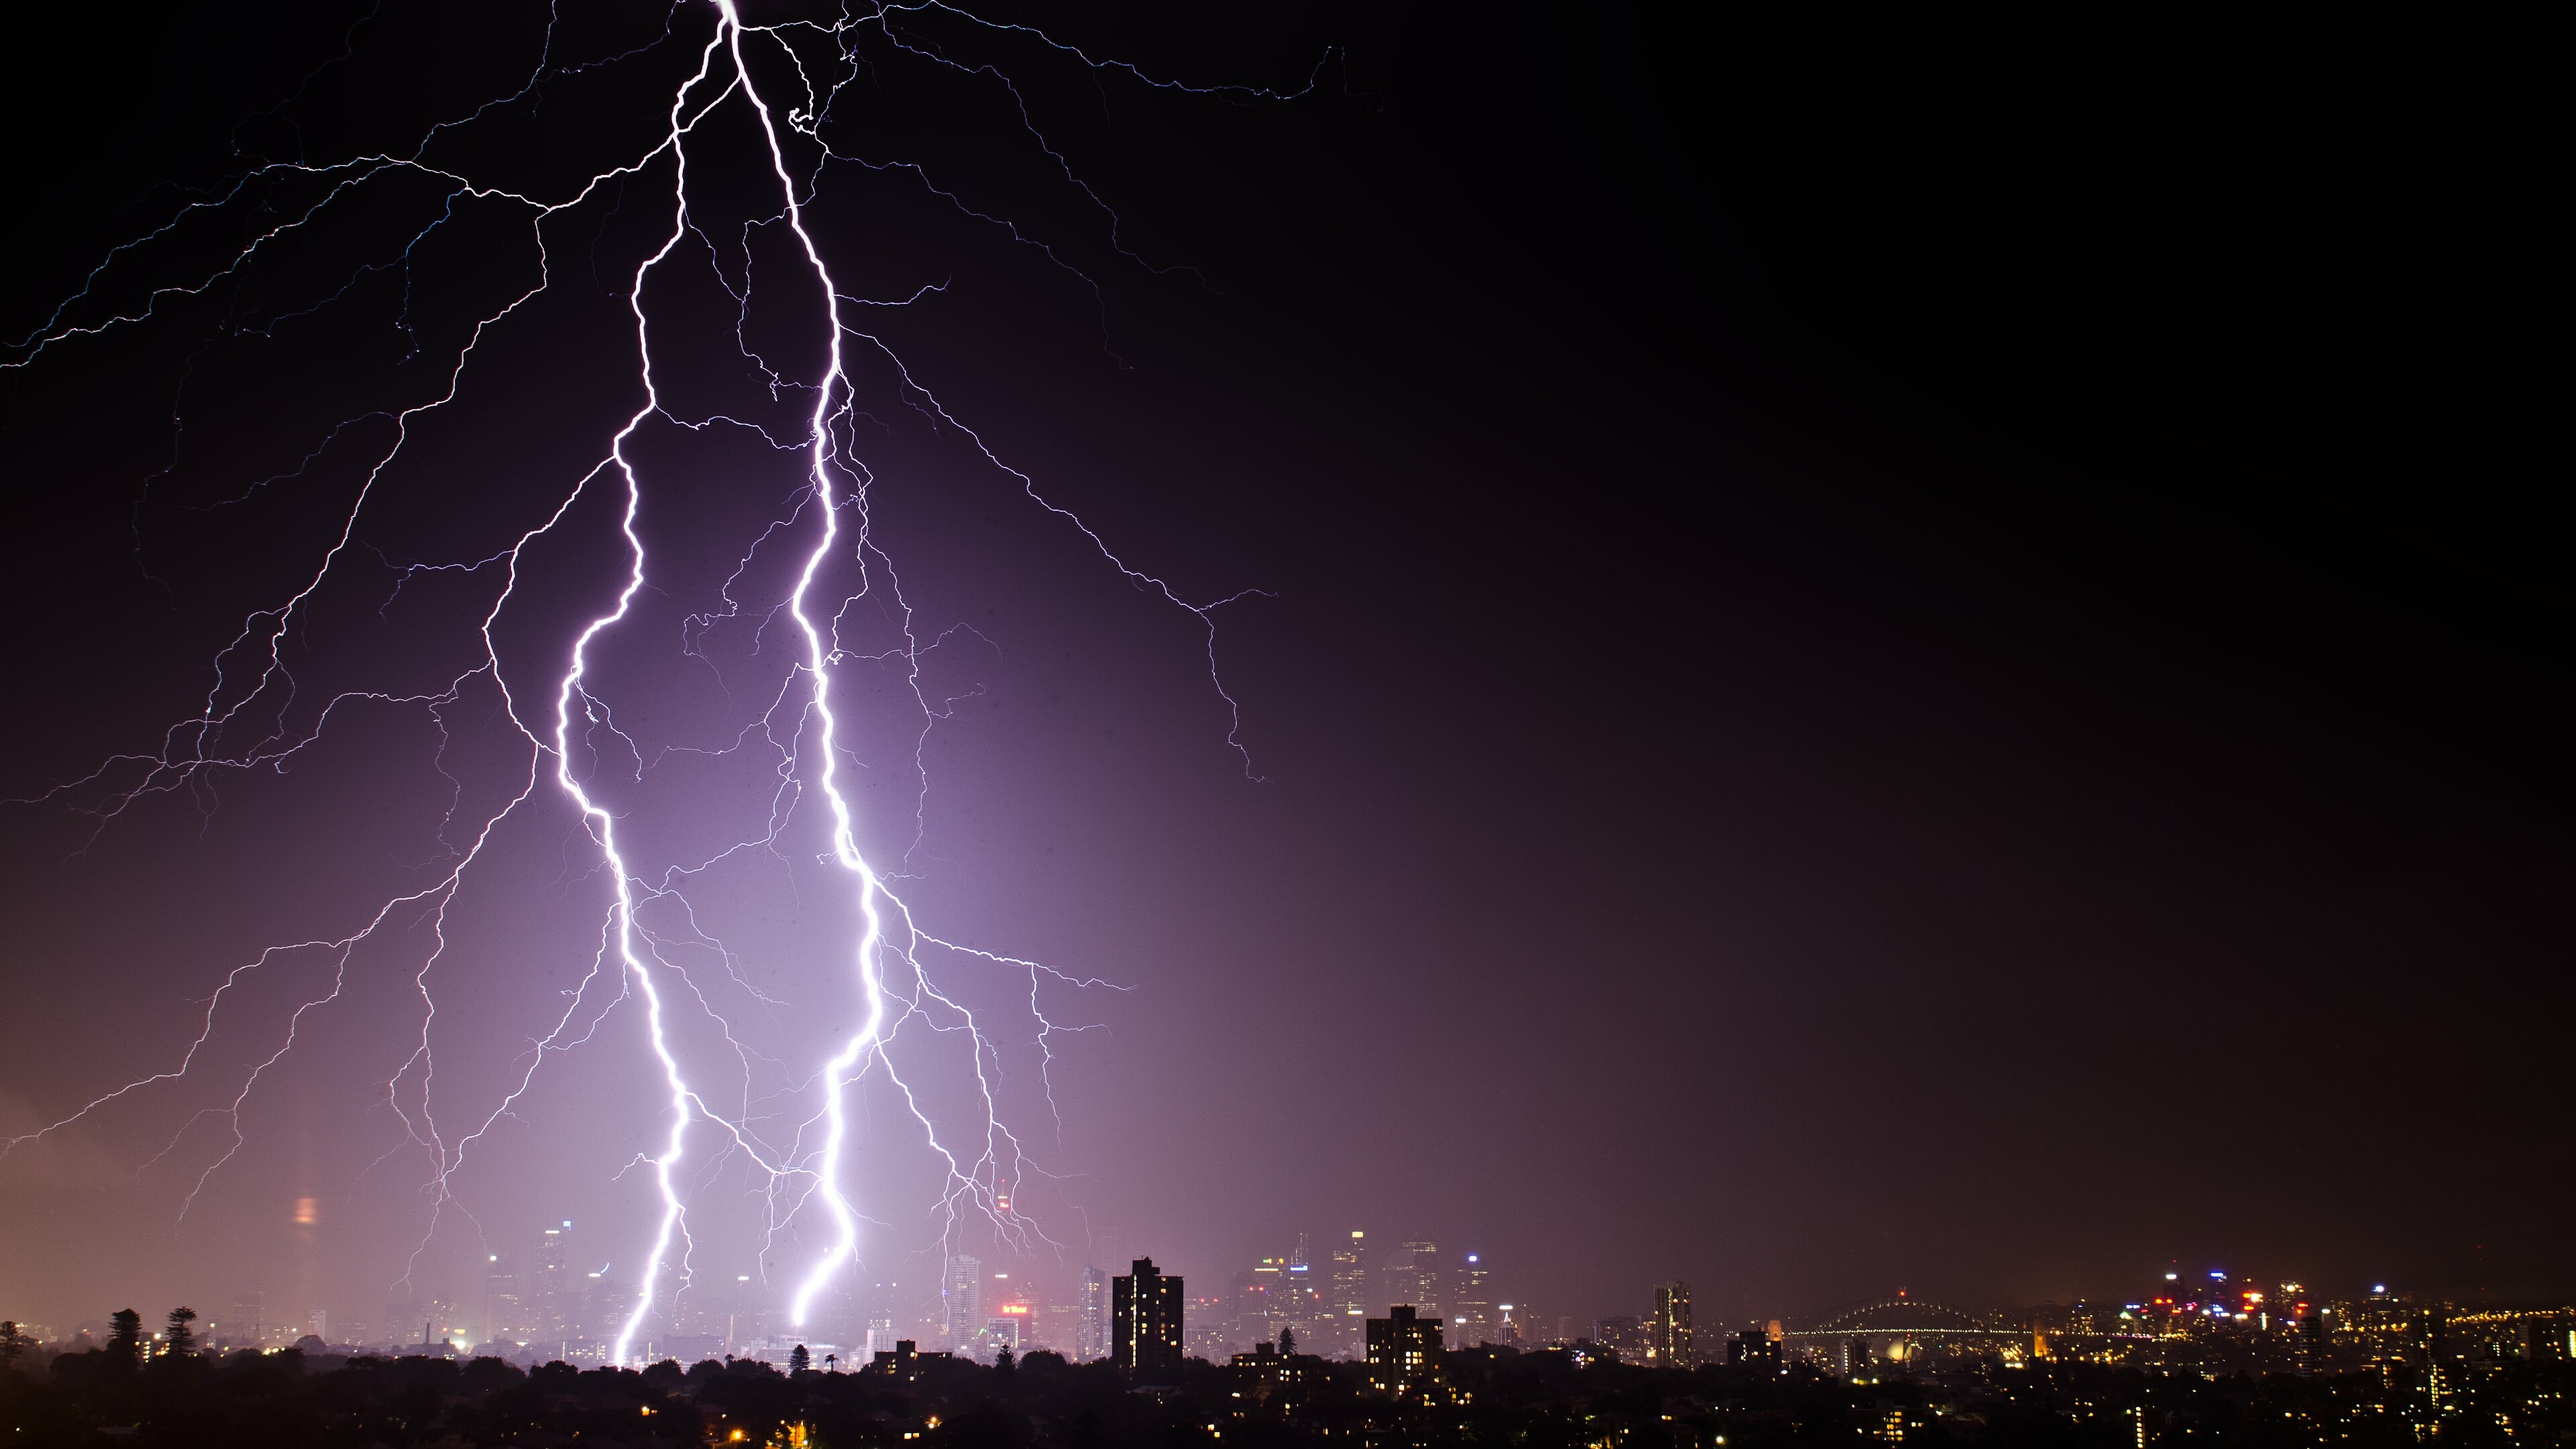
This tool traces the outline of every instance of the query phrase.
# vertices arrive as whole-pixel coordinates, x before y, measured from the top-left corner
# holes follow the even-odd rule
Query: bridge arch
[[[1987,1326],[1966,1312],[1928,1301],[1904,1297],[1842,1310],[1816,1324],[1812,1331],[1891,1332],[1938,1327],[1961,1329],[1980,1329]],[[1898,1312],[1931,1320],[1900,1325],[1888,1324],[1874,1326],[1866,1321],[1873,1315]]]

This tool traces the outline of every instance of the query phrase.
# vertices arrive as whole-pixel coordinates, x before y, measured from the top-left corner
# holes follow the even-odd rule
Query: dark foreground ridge
[[[1498,1449],[1753,1449],[1797,1445],[1981,1445],[2089,1449],[2239,1445],[2360,1449],[2421,1445],[2558,1445],[2576,1442],[2576,1366],[2563,1359],[2495,1364],[2454,1378],[2393,1363],[2336,1376],[2157,1375],[2087,1363],[1980,1365],[1876,1382],[1838,1378],[1810,1366],[1708,1365],[1686,1370],[1640,1368],[1560,1350],[1477,1349],[1440,1354],[1435,1372],[1395,1395],[1372,1386],[1369,1366],[1298,1355],[1245,1355],[1225,1366],[1190,1359],[1152,1384],[1136,1384],[1108,1362],[1076,1366],[1047,1351],[991,1366],[932,1356],[856,1372],[783,1372],[753,1360],[583,1371],[557,1361],[528,1372],[499,1359],[309,1357],[295,1350],[135,1362],[110,1351],[58,1355],[38,1372],[0,1368],[0,1416],[10,1446],[315,1446],[319,1449],[459,1449],[463,1446],[733,1445],[939,1449],[1257,1449],[1282,1445],[1494,1446]]]

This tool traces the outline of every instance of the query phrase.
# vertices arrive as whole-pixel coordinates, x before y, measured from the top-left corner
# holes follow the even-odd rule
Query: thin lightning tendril
[[[639,1334],[686,1289],[694,1246],[681,1174],[692,1140],[711,1132],[721,1145],[701,1174],[738,1155],[764,1184],[767,1247],[818,1200],[830,1240],[795,1279],[788,1317],[801,1327],[834,1279],[858,1264],[862,1217],[849,1188],[852,1091],[880,1077],[946,1175],[934,1206],[944,1243],[972,1213],[1016,1247],[1052,1241],[1012,1203],[1005,1185],[1044,1174],[1003,1119],[996,1083],[1002,1055],[975,1011],[928,966],[933,955],[1025,974],[1044,1098],[1053,1115],[1054,1034],[1087,1030],[1048,1017],[1041,989],[1111,984],[931,934],[861,851],[857,816],[841,781],[842,729],[831,691],[836,668],[854,662],[898,665],[920,710],[914,846],[920,843],[929,777],[921,746],[955,704],[925,690],[921,660],[967,626],[920,637],[891,560],[869,535],[870,471],[854,450],[861,412],[843,349],[861,345],[891,368],[902,402],[961,437],[1040,509],[1074,529],[1125,580],[1192,614],[1204,630],[1208,680],[1229,711],[1226,740],[1253,779],[1237,702],[1217,674],[1215,612],[1259,589],[1200,604],[1129,562],[937,398],[879,334],[851,325],[844,308],[906,307],[948,290],[946,280],[886,302],[842,290],[805,210],[831,162],[910,176],[928,195],[1105,293],[1051,245],[969,202],[921,162],[836,152],[821,134],[833,102],[867,67],[860,38],[1000,89],[1060,177],[1108,219],[1110,247],[1124,260],[1164,274],[1122,239],[1118,217],[1038,126],[1017,83],[995,65],[957,59],[902,23],[935,16],[1167,92],[1279,102],[1313,93],[1323,65],[1301,91],[1187,86],[937,0],[845,11],[837,21],[748,25],[734,0],[681,0],[667,14],[662,39],[600,62],[558,63],[552,15],[536,69],[516,92],[431,127],[411,154],[259,163],[108,254],[36,328],[0,348],[2,374],[107,333],[150,324],[242,277],[360,192],[416,178],[441,191],[436,218],[409,233],[395,259],[363,263],[334,292],[273,316],[225,323],[232,336],[265,339],[349,296],[369,275],[400,268],[406,361],[424,345],[412,319],[412,269],[420,243],[470,203],[525,211],[538,260],[536,283],[474,321],[434,396],[340,420],[290,470],[244,484],[205,508],[227,508],[308,472],[347,438],[388,431],[313,573],[281,603],[253,612],[213,659],[213,680],[193,714],[166,728],[156,749],[110,755],[89,773],[12,804],[59,803],[93,816],[92,840],[146,799],[180,794],[210,818],[227,777],[284,772],[349,713],[423,709],[437,725],[450,796],[439,839],[460,823],[465,787],[445,766],[449,717],[487,701],[515,734],[524,764],[510,793],[457,838],[432,882],[379,901],[352,930],[268,947],[222,976],[174,1067],[129,1081],[40,1128],[0,1139],[0,1156],[196,1072],[230,998],[260,974],[302,955],[328,963],[327,988],[301,999],[223,1102],[192,1115],[154,1162],[208,1116],[224,1121],[229,1139],[189,1186],[179,1217],[245,1144],[242,1111],[266,1073],[293,1050],[305,1020],[342,999],[363,951],[425,923],[430,946],[410,974],[420,1011],[415,1046],[381,1087],[407,1148],[430,1154],[428,1223],[402,1274],[406,1282],[457,1201],[453,1181],[477,1143],[518,1112],[548,1060],[590,1042],[619,1003],[638,1004],[668,1116],[658,1150],[629,1165],[649,1165],[659,1206],[635,1297],[608,1352],[612,1363],[632,1362]],[[543,519],[488,556],[461,563],[382,563],[396,575],[379,615],[418,577],[494,578],[473,664],[430,693],[347,689],[307,709],[301,724],[287,642],[360,539],[361,517],[422,420],[457,400],[475,351],[554,281],[547,225],[668,164],[672,226],[628,280],[641,403]],[[640,782],[650,764],[592,685],[592,645],[631,617],[652,576],[641,530],[646,489],[629,444],[655,418],[687,430],[738,427],[803,460],[803,483],[789,510],[759,531],[722,588],[723,612],[689,616],[682,651],[707,661],[696,637],[743,610],[732,593],[766,543],[813,530],[783,608],[799,643],[797,666],[758,719],[715,755],[765,748],[777,773],[764,831],[649,880],[628,861],[617,812],[596,796],[604,738],[622,742]],[[437,971],[449,949],[448,918],[495,839],[549,776],[594,848],[609,894],[595,956],[549,1028],[520,1055],[498,1104],[459,1134],[433,1111]],[[820,1101],[776,1146],[755,1125],[751,1053],[680,954],[711,951],[738,990],[773,1006],[739,971],[736,952],[703,928],[686,887],[730,857],[779,851],[789,816],[812,794],[826,807],[831,861],[849,882],[860,928],[845,957],[861,1018],[845,1043],[792,1089]],[[802,438],[774,438],[758,422],[668,412],[656,376],[647,280],[686,245],[721,254],[690,213],[691,146],[699,125],[730,102],[748,106],[779,212],[743,226],[740,286],[715,269],[742,312],[735,340],[777,397],[811,391]],[[429,160],[434,143],[496,109],[542,96],[542,82],[640,56],[671,40],[688,5],[709,6],[714,26],[669,101],[667,126],[650,149],[551,200],[474,179]],[[599,485],[615,485],[626,571],[612,604],[580,629],[552,686],[552,722],[531,720],[494,631],[519,594],[531,546],[558,533]],[[751,233],[783,223],[820,297],[827,358],[816,382],[786,378],[749,344]],[[275,218],[195,279],[153,285],[122,307],[98,301],[112,276],[145,264],[155,249],[253,207]],[[893,1048],[904,1033],[959,1040],[981,1110],[980,1141],[944,1134]],[[737,1099],[719,1104],[692,1082],[668,1020],[684,1000],[717,1025],[743,1076]],[[842,644],[844,617],[880,586],[904,642],[875,655]],[[796,78],[793,104],[767,91],[748,43],[774,45]],[[830,40],[839,72],[820,88],[793,36]],[[859,590],[826,609],[816,592],[841,560],[859,565]],[[815,158],[801,176],[788,137]],[[347,63],[373,11],[350,29]]]

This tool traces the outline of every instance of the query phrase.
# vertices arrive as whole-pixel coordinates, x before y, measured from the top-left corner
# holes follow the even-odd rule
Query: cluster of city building
[[[1097,1266],[1043,1278],[953,1253],[934,1282],[863,1284],[798,1330],[775,1321],[772,1292],[747,1278],[694,1284],[680,1299],[677,1323],[653,1323],[629,1347],[633,1361],[748,1359],[852,1368],[920,1353],[990,1363],[1040,1350],[1154,1373],[1186,1361],[1365,1360],[1393,1393],[1452,1349],[1565,1350],[1575,1362],[1687,1368],[1706,1363],[1816,1371],[1861,1383],[1973,1364],[2081,1363],[2161,1372],[2330,1373],[2401,1361],[2423,1364],[2576,1356],[2576,1324],[2559,1313],[2452,1309],[2374,1289],[2335,1303],[2293,1281],[2262,1281],[2218,1270],[2168,1273],[2135,1298],[1965,1313],[1903,1293],[1799,1322],[1770,1319],[1695,1333],[1689,1284],[1671,1280],[1646,1290],[1638,1313],[1574,1320],[1505,1295],[1484,1256],[1417,1239],[1382,1248],[1354,1230],[1312,1256],[1304,1239],[1198,1294],[1146,1257],[1119,1273]],[[633,1306],[633,1288],[607,1268],[587,1269],[572,1221],[547,1226],[526,1259],[491,1254],[477,1295],[386,1304],[380,1324],[333,1320],[326,1311],[271,1316],[255,1289],[196,1326],[202,1346],[501,1357],[525,1364],[606,1362]]]
[[[902,1340],[856,1363],[806,1344],[778,1368],[754,1358],[587,1369],[554,1361],[522,1370],[497,1358],[316,1352],[310,1339],[291,1363],[248,1352],[206,1354],[185,1308],[148,1336],[140,1313],[117,1312],[105,1343],[38,1346],[0,1320],[0,1431],[36,1444],[138,1434],[145,1442],[276,1443],[284,1429],[329,1421],[343,1440],[488,1445],[603,1441],[934,1449],[943,1442],[1091,1449],[1104,1445],[1366,1445],[1402,1449],[1494,1443],[1621,1449],[1787,1449],[1831,1441],[1946,1449],[2412,1449],[2428,1444],[2576,1444],[2576,1314],[2416,1303],[2383,1292],[2267,1322],[2271,1291],[2227,1282],[2224,1295],[2179,1290],[2105,1307],[2065,1305],[1981,1319],[1900,1294],[1809,1327],[1744,1326],[1699,1349],[1687,1335],[1687,1293],[1670,1284],[1642,1325],[1666,1364],[1633,1365],[1592,1337],[1534,1349],[1446,1344],[1443,1323],[1405,1303],[1363,1319],[1363,1363],[1300,1352],[1292,1330],[1214,1363],[1186,1349],[1190,1300],[1180,1279],[1141,1259],[1106,1279],[1100,1360],[995,1344],[989,1367],[957,1351]],[[2284,1337],[2313,1339],[2306,1372],[2240,1373],[2098,1361],[2092,1350],[2115,1341],[2166,1354]],[[2345,1353],[2374,1355],[2354,1367],[2327,1365]]]
[[[1352,1361],[1366,1355],[1370,1322],[1397,1308],[1451,1345],[1535,1347],[1580,1342],[1631,1363],[1692,1363],[1689,1290],[1678,1282],[1655,1288],[1637,1314],[1593,1320],[1546,1315],[1498,1292],[1495,1275],[1480,1252],[1451,1253],[1423,1238],[1382,1247],[1353,1230],[1312,1255],[1305,1238],[1196,1294],[1143,1259],[1124,1275],[1102,1265],[1044,1275],[959,1252],[918,1281],[858,1283],[825,1303],[801,1329],[780,1321],[774,1287],[742,1276],[712,1282],[702,1273],[630,1346],[643,1361],[757,1358],[783,1365],[800,1344],[816,1362],[864,1363],[898,1343],[982,1362],[1048,1348],[1078,1363],[1110,1358],[1118,1338],[1117,1284],[1126,1278],[1154,1284],[1152,1323],[1179,1356],[1223,1363],[1266,1342],[1275,1350]],[[604,1363],[633,1309],[635,1285],[612,1265],[592,1266],[594,1252],[568,1219],[549,1223],[527,1254],[492,1253],[472,1289],[386,1304],[373,1320],[317,1308],[283,1310],[257,1287],[248,1287],[198,1325],[202,1342],[221,1348],[278,1348],[307,1340],[336,1349],[493,1355],[527,1363]]]
[[[903,1337],[933,1342],[946,1352],[987,1362],[1044,1348],[1081,1363],[1133,1353],[1218,1362],[1260,1353],[1375,1362],[1386,1344],[1400,1339],[1421,1353],[1454,1344],[1536,1348],[1582,1341],[1602,1343],[1628,1363],[1691,1363],[1688,1285],[1675,1282],[1655,1287],[1646,1314],[1577,1323],[1566,1317],[1543,1319],[1531,1306],[1498,1295],[1494,1273],[1480,1252],[1447,1255],[1435,1241],[1410,1239],[1375,1257],[1366,1233],[1352,1230],[1315,1256],[1303,1237],[1288,1251],[1259,1258],[1216,1291],[1190,1295],[1181,1279],[1140,1258],[1124,1276],[1089,1265],[1058,1293],[1033,1292],[1034,1282],[991,1272],[973,1255],[950,1256],[931,1318]],[[860,1348],[872,1356],[899,1332],[891,1311],[865,1314]]]

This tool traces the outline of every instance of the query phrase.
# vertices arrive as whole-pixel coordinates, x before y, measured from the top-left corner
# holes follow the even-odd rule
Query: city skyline
[[[1436,1241],[1406,1240],[1401,1263],[1359,1289],[1366,1326],[1348,1323],[1342,1300],[1321,1289],[1291,1297],[1264,1279],[1295,1255],[1257,1257],[1248,1270],[1199,1278],[1225,1287],[1190,1295],[1184,1270],[1134,1263],[1166,1287],[1158,1312],[1180,1312],[1176,1351],[1213,1364],[1291,1339],[1300,1352],[1359,1362],[1374,1332],[1400,1307],[1453,1348],[1488,1346],[1525,1350],[1595,1344],[1633,1365],[1741,1363],[1746,1342],[1775,1361],[1849,1365],[1851,1331],[1829,1325],[1920,1304],[1939,1328],[2010,1325],[2004,1336],[2062,1333],[2073,1323],[2120,1337],[2157,1337],[2168,1324],[2206,1319],[2269,1333],[2307,1323],[2328,1304],[2366,1318],[2381,1305],[2461,1302],[2387,1283],[2313,1286],[2291,1275],[2169,1268],[2104,1292],[2033,1301],[1987,1291],[1945,1303],[1904,1284],[1838,1304],[1762,1304],[1727,1317],[1695,1313],[1693,1285],[1680,1279],[1592,1294],[1596,1312],[1531,1301],[1479,1253],[1460,1253],[1443,1280],[1425,1283],[1425,1264],[1438,1259]],[[1113,1359],[1120,1286],[1096,1264],[1072,1273],[991,1269],[973,1255],[954,1254],[931,1280],[877,1282],[841,1295],[804,1329],[788,1323],[775,1295],[742,1281],[696,1287],[680,1320],[651,1338],[652,1355],[687,1362],[723,1354],[782,1363],[799,1341],[860,1364],[899,1341],[988,1363],[1005,1343],[1013,1353],[1050,1350],[1077,1362]],[[469,1291],[423,1295],[373,1308],[316,1305],[300,1312],[267,1300],[257,1285],[232,1296],[230,1315],[205,1314],[199,1330],[204,1343],[277,1347],[305,1339],[399,1350],[497,1354],[519,1361],[606,1362],[631,1289],[610,1272],[580,1268],[572,1221],[542,1229],[531,1254],[491,1254],[487,1275]],[[47,1342],[106,1337],[103,1311],[53,1326],[26,1313],[12,1320]],[[2516,1314],[2548,1304],[2468,1300],[2463,1311]],[[1477,1292],[1492,1294],[1486,1313],[1473,1312]],[[1784,1326],[1796,1343],[1782,1359]]]
[[[2409,1294],[2383,1283],[2349,1296],[2263,1275],[2167,1271],[2109,1298],[1963,1309],[1902,1290],[1816,1312],[1695,1326],[1689,1283],[1653,1284],[1643,1314],[1553,1315],[1526,1328],[1480,1331],[1459,1314],[1440,1319],[1399,1298],[1367,1316],[1364,1333],[1336,1338],[1321,1305],[1284,1308],[1240,1286],[1228,1295],[1189,1295],[1184,1277],[1141,1258],[1124,1274],[1101,1278],[1100,1317],[1086,1320],[1080,1299],[1022,1283],[976,1332],[948,1326],[967,1266],[953,1261],[936,1299],[908,1320],[888,1293],[852,1310],[868,1325],[848,1346],[811,1332],[778,1332],[775,1317],[737,1320],[719,1308],[724,1332],[665,1334],[647,1358],[688,1363],[721,1357],[785,1368],[799,1349],[812,1364],[879,1365],[916,1353],[989,1365],[1043,1351],[1075,1363],[1105,1362],[1146,1383],[1191,1363],[1225,1365],[1299,1355],[1366,1365],[1378,1391],[1401,1400],[1417,1392],[1405,1385],[1459,1351],[1568,1352],[1577,1368],[1596,1361],[1648,1369],[1714,1366],[1817,1370],[1856,1380],[1943,1364],[2142,1361],[2168,1374],[2221,1350],[2265,1371],[2314,1375],[2345,1371],[2396,1350],[2440,1358],[2448,1330],[2525,1360],[2576,1356],[2576,1309],[2563,1305],[2480,1306]],[[247,1350],[497,1357],[532,1368],[550,1361],[609,1365],[618,1306],[542,1288],[527,1302],[527,1328],[483,1337],[453,1327],[475,1315],[441,1299],[386,1306],[381,1332],[319,1310],[300,1321],[263,1323],[257,1294],[236,1297],[231,1318],[174,1308],[168,1333],[142,1329],[144,1354],[169,1352],[174,1337],[215,1356]],[[86,1353],[121,1331],[106,1317],[70,1330],[14,1318],[9,1327],[30,1347]],[[1410,1297],[1418,1281],[1394,1285]]]

